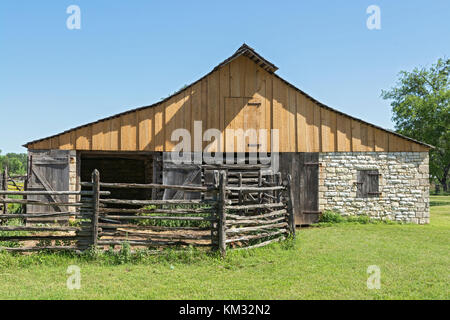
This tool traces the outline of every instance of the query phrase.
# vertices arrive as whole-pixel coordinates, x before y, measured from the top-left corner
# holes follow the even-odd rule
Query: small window
[[[378,197],[380,196],[379,187],[379,174],[378,170],[358,170],[357,181],[357,197],[361,198]]]

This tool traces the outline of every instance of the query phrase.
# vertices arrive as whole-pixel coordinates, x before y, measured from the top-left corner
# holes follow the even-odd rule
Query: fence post
[[[287,202],[288,208],[288,222],[291,233],[294,239],[295,237],[295,232],[296,234],[295,225],[295,221],[294,210],[293,199],[294,199],[292,187],[291,188],[292,179],[290,174],[288,174],[287,177],[287,186],[288,204]]]
[[[281,172],[277,172],[279,173],[276,176],[276,182],[278,186],[282,186],[283,184],[282,178],[281,176]],[[280,203],[281,201],[281,193],[280,191],[276,191],[276,197],[277,203]]]
[[[2,188],[4,191],[8,191],[8,168],[9,167],[5,166],[2,177]],[[3,213],[6,214],[8,213],[8,204],[4,202],[3,205]],[[6,199],[9,197],[5,195],[3,198]]]
[[[92,174],[93,194],[93,198],[92,205],[93,203],[92,218],[92,245],[94,248],[97,246],[98,236],[98,225],[99,211],[100,189],[100,176],[99,172],[96,168]]]
[[[263,176],[262,171],[260,168],[258,175],[258,187],[262,187],[263,185],[262,186]],[[264,193],[260,192],[258,194],[258,203],[261,204],[263,203],[263,194]],[[257,209],[257,213],[260,214],[263,212],[261,209]]]
[[[23,191],[27,191],[28,189],[28,174],[25,178],[24,183]],[[22,206],[22,213],[27,213],[27,206],[26,204]],[[28,200],[28,199],[27,195],[24,195],[23,198],[24,200]]]
[[[218,202],[219,196],[219,172],[215,170],[213,172],[212,185],[215,189],[212,195],[212,200],[215,201],[216,205],[215,207],[216,211],[211,213],[211,218],[217,218],[217,220],[211,221],[211,242],[212,248],[213,250],[217,250],[219,246],[218,241],[218,216],[219,200]],[[205,196],[203,196],[203,201],[205,198]]]
[[[225,171],[221,171],[219,178],[219,185],[218,208],[218,219],[219,217],[218,226],[218,234],[219,250],[222,257],[226,257],[226,200],[227,196],[226,195],[226,175]]]

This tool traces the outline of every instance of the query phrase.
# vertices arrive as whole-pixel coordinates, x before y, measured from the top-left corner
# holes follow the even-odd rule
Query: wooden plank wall
[[[212,144],[215,151],[235,152],[228,141],[223,129],[230,128],[245,128],[245,119],[256,117],[260,129],[278,129],[280,140],[279,151],[283,152],[406,151],[428,151],[428,148],[365,123],[322,107],[276,76],[265,71],[248,58],[241,56],[160,104],[154,107],[138,110],[105,120],[29,145],[29,149],[44,150],[49,149],[109,151],[171,151],[176,142],[171,141],[172,131],[178,128],[184,128],[193,133],[194,121],[203,121],[203,133],[209,128],[218,128],[222,134],[222,144]],[[243,98],[243,101],[261,102],[254,115],[243,112],[244,103],[232,98]],[[202,142],[203,148],[211,142]],[[270,139],[268,135],[268,145],[270,150]],[[195,144],[192,138],[192,149]]]
[[[69,187],[70,155],[74,156],[74,151],[50,150],[46,151],[40,150],[38,151],[30,151],[29,156],[31,167],[29,175],[28,188],[27,186],[28,191],[68,191]],[[64,208],[49,206],[27,205],[27,213],[49,213],[57,211],[64,211]],[[44,195],[34,195],[27,198],[29,200],[51,201],[52,197]],[[58,195],[52,198],[61,202],[67,202],[69,198],[67,195]],[[41,181],[41,178],[46,181]]]
[[[295,219],[295,225],[307,225],[318,222],[319,216],[319,201],[318,197],[319,193],[319,153],[300,153],[282,153],[280,156],[280,171],[284,173],[289,173],[292,178],[292,188],[294,196],[293,203]]]

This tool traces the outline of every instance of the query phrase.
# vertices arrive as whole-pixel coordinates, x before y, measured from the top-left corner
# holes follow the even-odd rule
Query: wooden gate
[[[163,184],[170,185],[202,185],[202,169],[201,165],[191,164],[180,164],[173,161],[172,162],[171,153],[163,153]],[[164,200],[179,200],[186,199],[184,200],[200,199],[200,193],[196,192],[190,192],[179,190],[165,189],[163,197]]]
[[[307,225],[318,222],[320,216],[318,198],[319,172],[319,153],[280,153],[280,171],[284,173],[288,173],[292,175],[293,202],[295,217],[295,221],[296,225]]]
[[[29,151],[29,162],[27,191],[45,191],[49,192],[69,190],[70,177],[69,179],[70,163],[71,157],[76,157],[76,151],[56,150],[36,151]],[[30,195],[28,199],[32,200],[65,203],[69,202],[69,195]],[[31,214],[45,212],[60,212],[67,211],[67,209],[59,206],[39,206],[27,204],[27,212]],[[38,221],[31,220],[27,222],[38,222]]]

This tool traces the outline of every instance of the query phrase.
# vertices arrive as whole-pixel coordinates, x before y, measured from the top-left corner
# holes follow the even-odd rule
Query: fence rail
[[[127,183],[103,183],[98,171],[94,169],[91,182],[81,182],[81,191],[44,191],[0,190],[0,202],[5,205],[13,203],[23,206],[31,204],[48,207],[47,212],[29,214],[20,212],[0,214],[0,250],[19,252],[47,250],[71,250],[80,252],[91,247],[103,248],[120,246],[126,243],[135,248],[150,248],[157,251],[169,247],[184,247],[189,246],[204,247],[219,251],[224,256],[229,249],[246,249],[260,247],[283,239],[290,235],[295,236],[295,229],[292,204],[291,183],[289,175],[283,183],[281,175],[268,172],[252,173],[246,176],[244,171],[231,172],[227,170],[214,170],[214,182],[204,186],[192,185],[139,184]],[[201,200],[156,200],[120,199],[112,198],[112,192],[103,189],[170,189],[201,193]],[[71,195],[76,196],[78,202],[57,202],[53,196]],[[37,218],[54,219],[54,223],[47,223],[43,225],[31,225],[26,222]],[[28,200],[27,196],[48,196],[54,201]],[[230,166],[230,168],[242,170],[241,166]],[[60,218],[65,218],[62,226]]]

